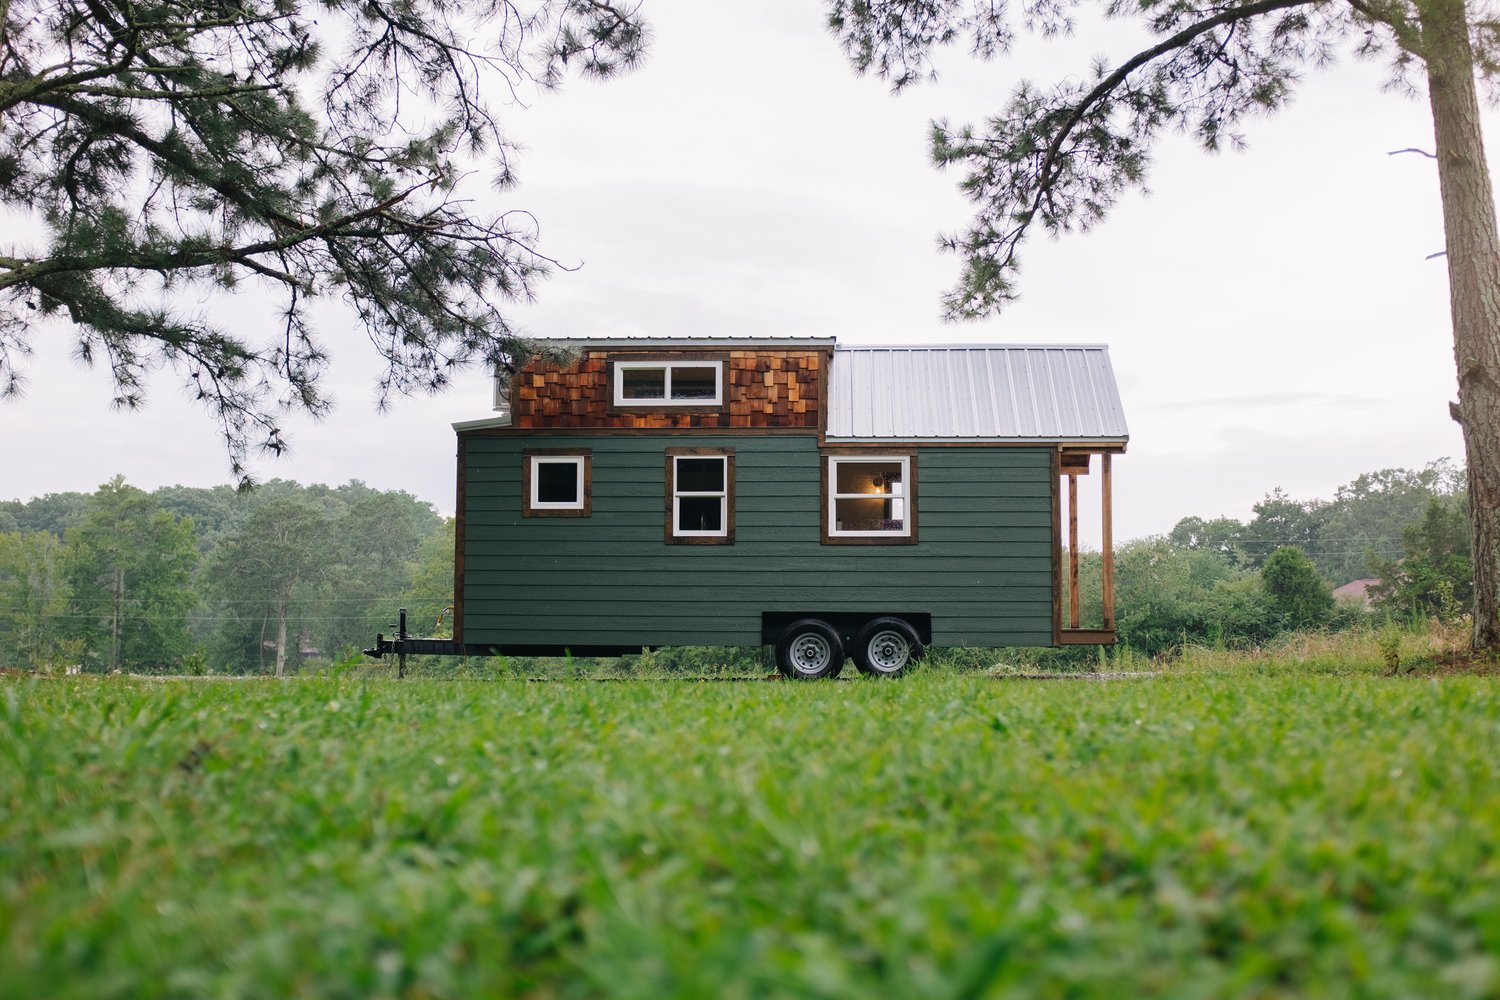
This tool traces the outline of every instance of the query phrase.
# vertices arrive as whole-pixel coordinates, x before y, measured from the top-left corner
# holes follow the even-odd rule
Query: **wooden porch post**
[[[1068,477],[1069,521],[1069,628],[1076,629],[1080,626],[1078,527],[1078,504],[1077,473],[1069,472]]]
[[[1111,454],[1105,451],[1101,457],[1102,573],[1103,628],[1107,630],[1115,629],[1112,530],[1112,483]]]

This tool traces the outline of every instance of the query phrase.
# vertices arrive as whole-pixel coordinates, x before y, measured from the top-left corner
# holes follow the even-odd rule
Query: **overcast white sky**
[[[1180,139],[1161,147],[1148,198],[1131,194],[1096,232],[1033,242],[1026,252],[1021,301],[997,319],[955,326],[939,322],[939,301],[958,265],[935,251],[935,235],[967,221],[957,179],[928,165],[926,127],[933,117],[973,120],[998,109],[1021,75],[1051,83],[1103,51],[1116,63],[1134,50],[1118,27],[1055,44],[1024,38],[1014,59],[980,65],[955,52],[942,61],[942,79],[893,98],[880,80],[856,78],[823,25],[823,4],[802,0],[738,4],[645,0],[654,39],[644,68],[605,84],[577,80],[508,114],[512,135],[527,147],[519,162],[521,185],[494,203],[536,213],[548,253],[582,268],[553,276],[519,316],[535,336],[836,336],[845,343],[1108,342],[1133,439],[1116,466],[1116,538],[1166,532],[1184,514],[1249,516],[1250,506],[1275,485],[1299,497],[1324,496],[1363,471],[1462,456],[1461,437],[1446,412],[1455,387],[1444,262],[1423,259],[1443,246],[1435,167],[1424,157],[1386,155],[1387,150],[1432,144],[1426,103],[1381,92],[1382,67],[1350,61],[1307,78],[1290,110],[1248,127],[1249,151],[1208,157]],[[227,462],[211,422],[163,372],[144,412],[111,412],[107,372],[80,367],[61,338],[38,342],[25,399],[0,404],[0,498],[94,488],[118,472],[139,487],[228,482]],[[329,384],[340,405],[324,422],[291,421],[293,454],[257,462],[259,477],[340,483],[356,477],[380,488],[405,490],[453,511],[453,422],[488,414],[488,377],[475,372],[442,398],[400,400],[389,414],[373,414],[374,355],[332,301],[317,314],[336,356]],[[251,293],[230,306],[239,328],[275,327],[266,301]]]

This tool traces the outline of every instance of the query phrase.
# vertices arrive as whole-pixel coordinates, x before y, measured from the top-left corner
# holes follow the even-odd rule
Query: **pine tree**
[[[1500,649],[1500,240],[1480,124],[1477,79],[1493,86],[1500,73],[1500,26],[1477,0],[1472,13],[1462,0],[1104,0],[1099,7],[1110,18],[1136,20],[1160,40],[1113,67],[1100,63],[1047,89],[1022,82],[1004,109],[977,128],[934,124],[931,143],[936,163],[967,170],[961,187],[974,203],[974,218],[965,231],[943,237],[942,246],[963,258],[960,281],[943,303],[949,317],[978,317],[998,310],[1017,295],[1018,249],[1034,226],[1056,233],[1101,222],[1125,190],[1143,185],[1156,139],[1180,130],[1211,151],[1240,141],[1236,129],[1245,118],[1284,106],[1306,67],[1327,65],[1342,48],[1362,57],[1387,56],[1397,84],[1414,86],[1425,74],[1445,224],[1452,324],[1460,394],[1449,410],[1462,427],[1466,450],[1474,580],[1473,647]],[[897,91],[931,74],[932,50],[965,39],[980,58],[990,59],[1010,51],[1019,26],[1043,37],[1072,32],[1079,1],[1040,0],[1023,4],[1017,17],[1003,0],[829,0],[829,24],[857,71],[886,77]]]
[[[85,516],[66,532],[66,572],[71,591],[68,620],[73,637],[82,641],[93,663],[105,670],[160,670],[173,668],[192,647],[186,618],[197,600],[190,585],[200,555],[192,522],[160,508],[149,495],[116,477],[97,491]]]
[[[329,404],[319,388],[329,357],[306,315],[310,297],[334,292],[352,305],[367,337],[386,363],[379,395],[443,389],[455,368],[470,363],[505,364],[516,348],[517,332],[500,307],[528,296],[548,265],[528,213],[475,216],[459,185],[477,155],[493,157],[496,185],[513,182],[512,151],[484,93],[556,85],[569,66],[599,77],[633,65],[644,47],[644,28],[635,11],[604,0],[321,0],[0,0],[0,196],[12,235],[39,229],[42,238],[0,242],[0,396],[19,391],[22,362],[49,316],[72,324],[81,358],[104,361],[114,378],[116,406],[140,405],[148,371],[163,364],[179,373],[221,426],[234,472],[243,477],[252,447],[278,453],[287,446],[277,417],[286,407],[321,414]],[[280,290],[284,308],[265,319],[266,338],[253,341],[217,325],[196,305],[204,287],[228,290],[252,279]]]

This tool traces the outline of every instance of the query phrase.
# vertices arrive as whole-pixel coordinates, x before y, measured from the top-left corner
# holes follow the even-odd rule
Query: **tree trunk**
[[[1473,649],[1500,649],[1500,499],[1500,250],[1492,185],[1485,155],[1464,0],[1422,0],[1419,6],[1443,209],[1459,399],[1449,409],[1462,428],[1467,462],[1474,583]]]
[[[110,672],[116,672],[119,668],[121,641],[121,617],[124,594],[124,568],[116,567],[112,581],[113,597],[113,611],[111,627]]]
[[[278,595],[277,608],[277,631],[275,669],[275,676],[280,677],[284,676],[286,657],[286,640],[287,636],[286,615],[288,601],[285,595]]]

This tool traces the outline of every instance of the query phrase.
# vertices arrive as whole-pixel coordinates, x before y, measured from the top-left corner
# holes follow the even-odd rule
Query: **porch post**
[[[1101,456],[1102,565],[1102,585],[1103,627],[1107,630],[1115,629],[1112,530],[1112,483],[1111,454],[1105,451]]]
[[[1078,504],[1077,473],[1068,472],[1069,519],[1069,628],[1079,629],[1080,621],[1079,580],[1078,525]]]

